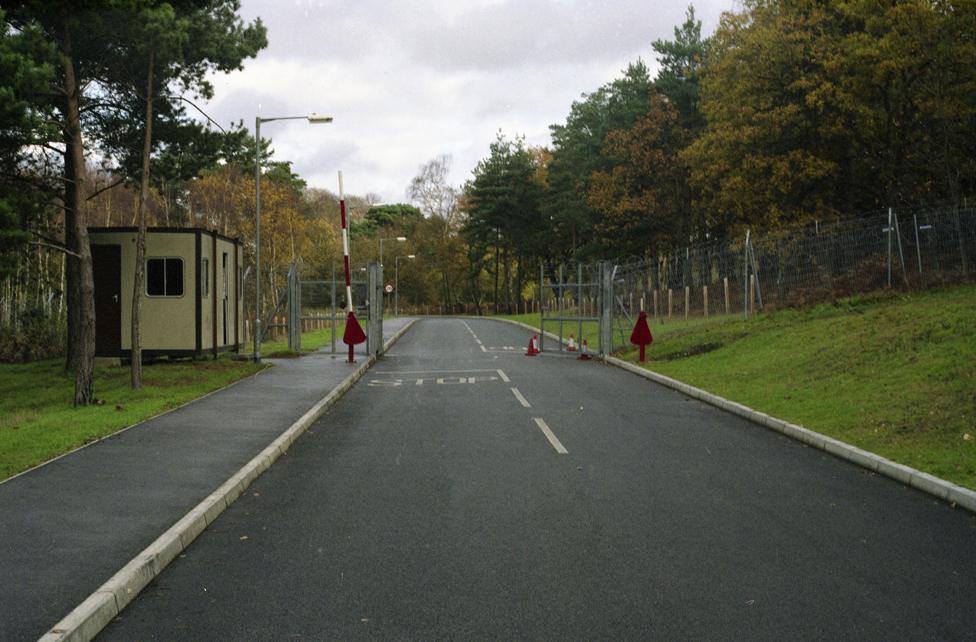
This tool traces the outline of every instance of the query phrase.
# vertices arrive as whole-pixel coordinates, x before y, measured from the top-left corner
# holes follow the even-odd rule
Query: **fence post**
[[[894,228],[897,239],[898,248],[900,260],[903,272],[903,276],[906,287],[910,287],[904,258],[897,215],[894,215]]]
[[[288,349],[292,352],[301,352],[301,338],[302,330],[300,317],[301,313],[299,267],[297,263],[292,263],[289,269],[287,277],[287,295],[288,299],[287,312],[287,329]]]
[[[673,290],[669,286],[668,291],[668,312],[667,316],[669,323],[672,319],[673,297]]]
[[[750,240],[748,248],[752,266],[752,272],[754,280],[755,295],[760,309],[763,309],[763,303],[761,285],[759,280],[758,263],[755,256],[754,245],[751,239]]]
[[[709,315],[708,294],[708,286],[704,284],[703,289],[703,297],[704,317],[707,319]]]
[[[543,344],[545,333],[545,292],[544,288],[545,268],[542,262],[540,260],[539,298],[540,328],[538,348],[541,352],[544,348]]]
[[[954,223],[959,246],[963,276],[967,276],[968,272],[967,257],[960,219],[958,203],[954,207]],[[964,208],[968,205],[964,199],[964,201]]]
[[[750,230],[747,229],[744,247],[743,292],[743,302],[744,316],[749,317],[749,254]]]
[[[658,320],[659,314],[659,293],[656,287],[653,291],[653,300],[654,318]]]
[[[917,254],[920,285],[924,280],[922,277],[922,265],[920,245],[920,239],[917,215],[913,214],[913,223]]]
[[[583,284],[582,263],[578,263],[577,270],[578,282],[577,280],[576,301],[576,316],[579,317],[578,324],[576,341],[581,343],[583,339],[583,324],[582,317],[585,316],[585,309],[583,293]]]
[[[755,312],[756,278],[756,274],[751,274],[749,282],[749,296],[750,312],[754,314]]]
[[[609,262],[602,262],[600,266],[601,276],[601,287],[599,304],[600,310],[600,329],[599,334],[600,338],[599,355],[606,358],[612,351],[612,318],[613,296],[613,280],[616,270],[616,266],[611,270]]]
[[[376,262],[369,262],[368,267],[368,323],[369,331],[367,335],[367,351],[370,356],[378,357],[382,350],[383,343],[382,330],[383,303],[382,280],[382,267]]]
[[[892,214],[893,212],[890,206],[888,209],[888,222],[885,231],[888,235],[887,244],[887,288],[891,287],[892,255],[892,234],[893,230],[892,223]]]
[[[685,285],[685,296],[684,313],[685,319],[689,319],[690,295],[690,286]]]
[[[728,277],[723,277],[724,289],[725,314],[730,314],[730,307],[729,284]]]
[[[564,277],[563,266],[560,264],[558,272],[558,290],[559,303],[557,307],[559,318],[559,330],[558,351],[563,351],[563,332],[564,328],[563,321],[565,309],[564,290]],[[541,336],[540,339],[540,351],[541,349]]]

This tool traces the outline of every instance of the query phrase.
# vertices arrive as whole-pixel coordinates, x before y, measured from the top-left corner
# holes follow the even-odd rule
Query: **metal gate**
[[[566,349],[566,338],[567,332],[575,338],[578,346],[590,336],[596,336],[600,356],[608,353],[610,344],[604,341],[601,329],[604,305],[604,275],[608,265],[604,263],[578,264],[574,267],[560,265],[547,275],[545,266],[540,267],[539,289],[537,303],[540,315],[540,325],[539,348],[543,350],[547,330],[558,337],[557,352]]]
[[[301,352],[302,331],[328,328],[330,332],[330,343],[321,349],[336,353],[347,317],[345,295],[345,280],[336,280],[336,272],[334,266],[329,280],[301,279],[301,263],[293,263],[289,270],[286,300],[288,344],[290,351]],[[375,262],[367,266],[365,278],[351,279],[351,290],[355,314],[367,336],[365,352],[371,355],[378,355],[382,348],[382,319],[383,311],[382,282],[382,268]],[[347,348],[342,344],[337,351],[344,352]]]

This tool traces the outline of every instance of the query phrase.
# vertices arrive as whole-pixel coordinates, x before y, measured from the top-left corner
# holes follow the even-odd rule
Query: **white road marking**
[[[558,454],[567,454],[569,453],[542,418],[533,418],[537,425],[547,438]]]
[[[530,404],[520,392],[518,389],[513,387],[511,390],[516,398],[524,408],[530,408],[531,406]]]
[[[467,383],[474,384],[479,380],[475,377],[465,377],[442,377],[436,379],[436,384],[443,385],[463,384]],[[495,377],[482,378],[481,381],[485,381],[498,380]]]
[[[474,339],[477,344],[480,348],[482,352],[488,352],[488,350],[483,343],[467,323],[462,321],[462,323]]]
[[[493,375],[489,376],[449,376],[426,379],[438,385],[472,384],[499,381],[499,377]],[[372,379],[367,382],[368,387],[384,387],[388,388],[397,387],[404,385],[404,380],[399,378],[391,379]],[[421,386],[425,383],[425,378],[416,378],[414,381],[415,386]],[[496,371],[485,371],[488,372],[498,372]]]
[[[502,381],[507,383],[511,381],[501,369],[498,369],[497,372],[502,380]]]
[[[497,369],[456,369],[452,370],[413,370],[379,371],[381,370],[372,371],[373,374],[387,374],[391,375],[404,374],[454,374],[467,373],[490,372],[497,372]]]
[[[394,387],[401,386],[403,382],[401,379],[384,380],[374,379],[368,382],[368,387]]]

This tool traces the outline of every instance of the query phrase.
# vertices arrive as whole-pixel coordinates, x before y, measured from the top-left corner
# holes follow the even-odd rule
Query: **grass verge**
[[[72,408],[73,379],[64,373],[63,361],[59,359],[23,364],[0,364],[0,481],[78,447],[199,397],[259,371],[263,366],[223,356],[216,361],[192,361],[160,362],[143,367],[143,389],[136,391],[129,389],[129,367],[96,364],[94,393],[103,404],[80,408]]]
[[[728,317],[651,325],[655,340],[644,367],[854,445],[969,488],[976,489],[976,286],[968,285],[924,293],[866,295],[804,310],[782,310],[750,318]],[[538,315],[522,315],[517,319],[538,327]],[[636,362],[635,348],[617,356]]]
[[[332,330],[327,327],[320,329],[311,330],[302,333],[301,346],[301,354],[310,353],[331,344]],[[296,357],[300,355],[288,349],[287,335],[284,335],[280,338],[262,342],[262,356],[270,358],[283,358]],[[346,347],[341,341],[345,326],[345,322],[338,322],[336,329],[336,350],[342,352]]]

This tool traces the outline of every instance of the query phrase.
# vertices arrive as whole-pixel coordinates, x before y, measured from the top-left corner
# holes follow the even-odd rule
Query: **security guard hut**
[[[146,239],[145,274],[140,320],[143,356],[151,358],[158,356],[182,357],[217,356],[220,351],[240,351],[243,339],[243,324],[242,249],[240,241],[208,230],[196,228],[149,228]],[[131,319],[136,250],[137,229],[126,227],[88,228],[93,260],[96,324],[96,356],[131,358]]]

